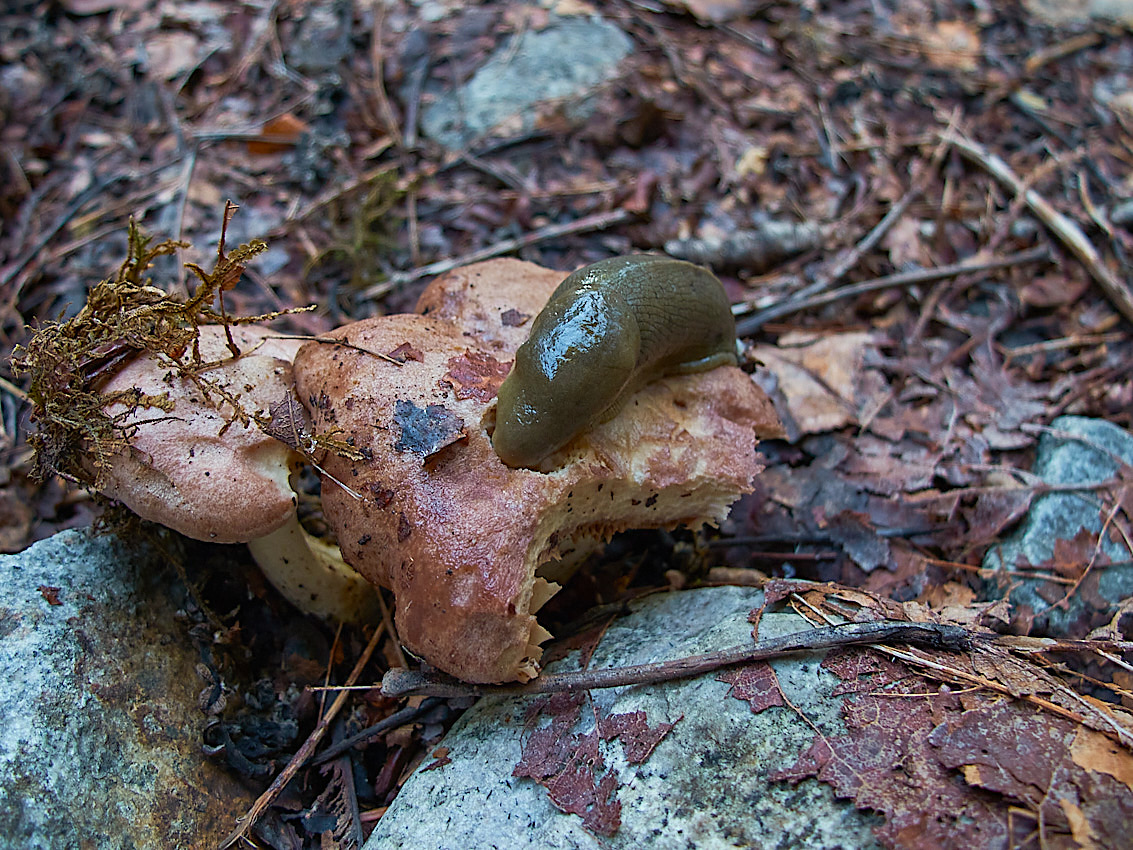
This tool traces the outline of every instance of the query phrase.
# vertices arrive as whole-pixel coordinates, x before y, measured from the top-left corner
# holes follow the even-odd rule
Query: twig
[[[384,61],[382,45],[382,36],[385,19],[386,4],[374,0],[371,4],[371,12],[373,16],[373,23],[371,31],[370,55],[372,72],[371,86],[381,119],[386,123],[385,131],[393,137],[400,148],[404,145],[404,139],[395,114],[388,98],[384,83]]]
[[[298,339],[321,344],[333,345],[349,349],[365,355],[371,356],[400,367],[404,366],[404,362],[384,353],[372,351],[344,340],[312,335],[280,335],[278,336],[267,336],[266,339],[293,340]],[[301,310],[307,311],[315,308],[315,304]]]
[[[1034,74],[1044,66],[1081,50],[1088,49],[1102,42],[1102,37],[1100,33],[1090,32],[1078,36],[1059,41],[1052,45],[1039,50],[1028,57],[1024,64],[1024,71],[1028,74]]]
[[[387,731],[398,728],[414,721],[419,717],[429,712],[443,701],[437,698],[427,698],[416,706],[409,706],[392,714],[373,725],[333,745],[311,761],[311,766],[317,766],[333,759],[360,743],[373,739]]]
[[[377,593],[378,600],[381,613],[382,625],[391,641],[392,646],[401,667],[409,666],[402,650],[401,642],[397,633],[395,624],[384,596],[384,592],[380,588]]]
[[[851,645],[882,643],[912,643],[959,651],[970,648],[972,637],[969,632],[957,626],[882,621],[865,623],[850,623],[807,630],[715,652],[661,662],[623,667],[544,675],[524,685],[470,685],[438,674],[396,669],[386,672],[382,684],[382,696],[395,698],[412,694],[449,697],[496,695],[518,696],[657,683],[701,674],[726,667],[785,655]]]
[[[737,335],[741,337],[752,335],[768,322],[796,312],[851,297],[887,288],[932,282],[969,273],[977,273],[1042,261],[1050,258],[1050,251],[1045,246],[985,261],[970,259],[950,265],[895,274],[846,286],[802,300],[792,300],[773,305],[737,323]]]
[[[362,850],[365,839],[362,828],[353,764],[350,756],[344,752],[336,761],[334,771],[340,784],[342,799],[349,817],[344,834],[340,836],[340,846],[354,850]],[[335,737],[341,742],[345,726],[344,719],[340,718],[335,725]],[[339,831],[342,827],[340,811],[336,825],[335,832]]]
[[[370,287],[361,294],[366,298],[379,298],[397,286],[414,281],[422,277],[444,273],[458,267],[515,251],[540,242],[570,234],[603,229],[622,223],[633,217],[632,213],[624,209],[616,209],[583,217],[567,223],[550,225],[516,238],[506,239],[462,256],[439,261],[401,273],[391,275],[388,280]]]
[[[1091,276],[1101,287],[1116,309],[1128,320],[1133,322],[1133,295],[1123,282],[1106,266],[1096,249],[1076,223],[1058,211],[1036,191],[1027,187],[1004,160],[977,143],[951,131],[946,134],[950,143],[966,158],[979,166],[1017,195],[1021,196],[1029,208],[1087,269]]]
[[[1133,735],[1127,728],[1116,721],[1105,704],[1100,702],[1095,704],[1058,681],[1054,695],[1073,699],[1080,712],[1044,698],[1035,693],[1018,693],[1014,687],[972,671],[948,666],[917,653],[879,646],[878,651],[921,669],[929,671],[929,675],[942,680],[980,687],[1028,702],[1058,716],[1086,725],[1115,739],[1127,747],[1133,747]],[[1060,693],[1057,688],[1065,688]]]
[[[827,290],[858,264],[863,256],[875,247],[896,222],[904,215],[910,205],[923,194],[931,180],[938,170],[948,150],[948,143],[942,139],[936,148],[928,165],[905,193],[874,228],[857,244],[843,255],[829,272],[820,276],[816,281],[795,294],[795,299],[804,299]]]
[[[220,843],[218,850],[225,850],[243,838],[247,832],[264,813],[302,766],[312,755],[335,717],[345,704],[350,691],[341,691],[325,715],[321,717],[315,728],[281,773],[275,779],[266,791],[262,793],[239,823],[236,829]],[[385,632],[381,629],[376,629],[348,677],[346,685],[354,685]]]
[[[1005,360],[1009,363],[1013,360],[1026,356],[1089,346],[1100,346],[1125,340],[1128,334],[1117,332],[1073,335],[1032,344],[1004,348]]]

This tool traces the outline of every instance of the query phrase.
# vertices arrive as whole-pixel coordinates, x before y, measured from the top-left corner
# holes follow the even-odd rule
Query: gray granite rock
[[[1103,535],[1102,549],[1112,564],[1092,570],[1096,578],[1096,594],[1091,580],[1089,601],[1081,591],[1071,596],[1066,607],[1052,607],[1064,594],[1067,587],[1007,573],[1046,563],[1052,558],[1057,540],[1073,540],[1083,528],[1095,537],[1102,527],[1105,507],[1093,492],[1049,493],[1035,499],[1017,532],[988,551],[981,566],[997,576],[987,587],[986,596],[996,598],[1006,591],[1016,613],[1024,606],[1034,614],[1034,631],[1041,634],[1078,637],[1111,618],[1121,600],[1133,595],[1133,566],[1128,549]],[[1050,423],[1053,429],[1075,435],[1075,440],[1047,432],[1040,438],[1033,472],[1048,484],[1081,484],[1105,481],[1118,471],[1118,458],[1133,465],[1133,435],[1107,421],[1075,416],[1062,416]]]
[[[88,531],[66,531],[14,555],[0,556],[0,683],[0,849],[41,850],[88,847],[103,850],[214,846],[253,799],[226,772],[202,756],[200,732],[204,719],[195,704],[202,682],[195,672],[197,657],[169,597],[172,572],[153,555],[108,536],[97,537]]]
[[[592,702],[584,703],[577,726],[563,734],[587,734],[595,728],[595,718],[644,710],[647,724],[676,723],[643,763],[632,764],[626,745],[619,739],[599,743],[603,765],[596,773],[615,777],[622,826],[611,838],[585,830],[581,816],[561,813],[549,800],[547,790],[531,779],[512,776],[525,744],[545,720],[528,717],[533,699],[484,699],[467,713],[444,740],[451,763],[429,770],[420,770],[407,782],[365,846],[365,850],[392,850],[407,847],[453,850],[593,848],[694,848],[706,850],[740,847],[821,848],[878,846],[870,828],[881,821],[833,795],[829,787],[810,779],[794,784],[769,782],[769,775],[794,763],[815,732],[790,708],[774,707],[755,715],[747,703],[729,696],[729,685],[710,674],[681,682],[592,691]],[[611,625],[591,659],[591,667],[619,666],[664,660],[750,642],[749,612],[763,601],[761,591],[731,586],[653,596],[634,604],[635,612]],[[817,653],[773,662],[782,690],[826,734],[842,733],[841,698],[831,694],[839,679],[821,668]],[[795,614],[764,614],[760,634],[770,636],[807,627]],[[554,670],[577,668],[577,655],[549,667]]]
[[[481,66],[467,83],[438,97],[422,112],[421,127],[426,135],[450,148],[457,149],[496,129],[509,137],[530,131],[535,125],[539,104],[561,104],[566,117],[581,123],[594,109],[587,99],[588,94],[615,76],[618,64],[630,52],[632,44],[628,36],[615,26],[598,18],[552,18],[552,23],[542,30],[525,32],[505,44]]]

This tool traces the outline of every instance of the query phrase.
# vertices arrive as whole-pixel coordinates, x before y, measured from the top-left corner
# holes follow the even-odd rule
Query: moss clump
[[[217,260],[211,272],[187,263],[199,283],[184,301],[152,285],[146,273],[156,258],[189,247],[187,243],[168,240],[156,243],[132,219],[128,228],[128,255],[114,276],[93,286],[81,311],[70,320],[45,322],[11,359],[16,374],[26,375],[36,431],[28,437],[34,452],[33,475],[41,479],[54,475],[97,489],[111,457],[127,448],[135,426],[126,423],[139,408],[153,409],[155,419],[170,415],[173,405],[167,395],[147,395],[136,389],[104,393],[100,390],[119,369],[142,353],[157,357],[182,377],[195,381],[207,398],[215,394],[232,407],[232,421],[248,422],[251,417],[231,394],[198,373],[212,364],[202,363],[199,350],[199,326],[219,323],[226,328],[275,318],[283,313],[233,318],[224,311],[223,292],[235,286],[248,263],[268,246],[257,239],[226,253],[224,235],[236,206],[228,203],[225,210]],[[234,357],[241,353],[228,332],[228,347]],[[106,413],[111,405],[122,405],[121,413]]]

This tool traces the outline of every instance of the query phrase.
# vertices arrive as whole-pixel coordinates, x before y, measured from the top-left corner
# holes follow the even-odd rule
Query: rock
[[[624,738],[598,744],[608,772],[596,765],[598,792],[614,790],[622,824],[611,838],[586,830],[580,816],[562,813],[549,801],[547,789],[531,779],[512,776],[536,728],[549,725],[527,715],[537,699],[483,699],[460,720],[444,741],[451,763],[416,773],[405,785],[365,845],[365,850],[393,850],[404,847],[473,850],[492,848],[714,848],[737,847],[822,848],[879,846],[871,830],[880,820],[835,797],[829,787],[809,778],[794,785],[769,781],[773,772],[792,766],[816,732],[789,708],[774,708],[755,714],[746,702],[729,697],[729,685],[712,675],[659,685],[591,691],[592,702],[582,703],[578,726],[555,728],[556,737],[593,732],[595,719],[643,711],[649,729],[666,722],[675,724],[646,759],[635,765]],[[749,611],[762,603],[763,592],[748,588],[718,587],[650,597],[633,604],[634,614],[611,625],[590,662],[592,668],[652,662],[750,642]],[[831,695],[839,679],[819,667],[820,655],[804,655],[772,662],[782,689],[825,736],[842,733],[841,697]],[[805,621],[792,613],[767,613],[760,634],[767,636],[805,629]],[[550,667],[551,671],[577,668],[578,653]],[[600,833],[602,806],[591,821]]]
[[[565,116],[574,122],[581,123],[593,112],[593,104],[587,103],[586,96],[596,88],[614,78],[618,64],[630,52],[632,44],[628,36],[615,26],[597,18],[552,18],[552,24],[540,31],[527,31],[498,49],[462,87],[442,95],[422,111],[421,124],[424,134],[452,149],[459,149],[494,129],[509,137],[528,132],[536,125],[541,104],[556,108],[566,104]]]
[[[65,531],[16,555],[0,556],[0,585],[6,590],[0,606],[0,784],[0,847],[27,850],[97,847],[101,850],[214,846],[252,802],[252,796],[202,754],[200,731],[205,719],[195,706],[203,683],[194,670],[198,655],[175,615],[167,566],[152,552],[88,531]]]
[[[299,72],[317,77],[332,71],[350,53],[351,13],[349,4],[339,2],[310,6],[302,11],[298,21],[295,36],[289,43],[287,56],[289,64]]]
[[[1021,617],[1028,623],[1033,616],[1033,633],[1064,637],[1081,637],[1111,619],[1121,601],[1133,594],[1133,566],[1128,549],[1104,535],[1101,548],[1112,564],[1092,569],[1078,590],[1071,594],[1066,607],[1051,607],[1067,594],[1068,586],[1008,573],[1049,564],[1055,557],[1055,546],[1060,541],[1073,541],[1084,529],[1090,536],[1081,562],[1087,562],[1108,509],[1092,491],[1072,493],[1048,493],[1035,499],[1017,533],[988,551],[981,566],[997,576],[985,589],[986,598],[999,598],[1007,589],[1015,618]],[[1062,416],[1053,421],[1050,427],[1082,438],[1068,439],[1049,433],[1040,437],[1033,472],[1049,484],[1079,484],[1104,481],[1118,472],[1117,456],[1133,465],[1133,435],[1107,421],[1074,416]]]

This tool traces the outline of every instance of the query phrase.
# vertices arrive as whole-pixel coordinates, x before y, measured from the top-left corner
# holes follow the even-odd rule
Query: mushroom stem
[[[376,588],[343,561],[339,549],[307,533],[293,514],[286,524],[277,530],[247,543],[252,556],[273,586],[296,607],[317,617],[350,623],[375,622],[381,617]]]

